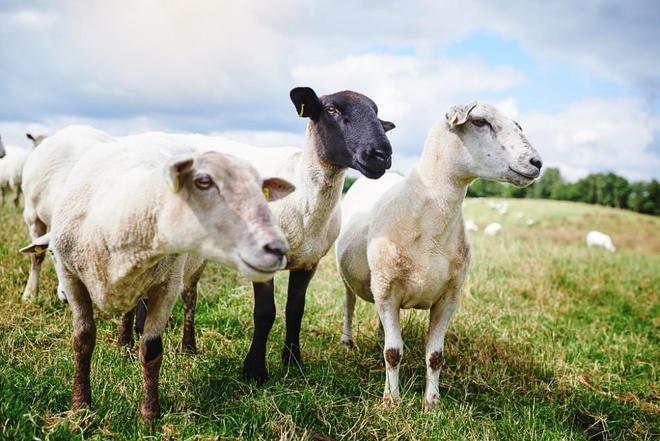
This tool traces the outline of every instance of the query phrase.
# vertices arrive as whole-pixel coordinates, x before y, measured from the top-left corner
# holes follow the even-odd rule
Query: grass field
[[[660,331],[660,219],[624,211],[564,202],[511,200],[508,215],[501,216],[483,202],[470,199],[465,214],[482,226],[494,219],[504,224],[502,235],[494,238],[472,233],[473,263],[458,312],[448,328],[438,410],[421,413],[425,368],[423,356],[427,311],[405,311],[402,316],[405,351],[401,372],[403,404],[394,410],[381,406],[384,372],[374,307],[359,300],[356,311],[355,336],[357,348],[349,352],[340,345],[343,293],[331,254],[325,258],[309,290],[301,340],[305,366],[285,371],[279,358],[284,335],[285,274],[276,277],[278,318],[271,334],[269,364],[271,379],[262,387],[245,383],[239,373],[251,338],[252,294],[245,281],[214,265],[203,277],[197,317],[199,355],[191,356],[176,353],[182,316],[180,304],[175,307],[175,326],[164,335],[165,356],[161,374],[162,419],[150,428],[141,423],[138,410],[141,391],[141,367],[128,352],[115,347],[117,317],[100,321],[92,370],[93,410],[73,414],[68,412],[73,366],[70,311],[56,299],[54,271],[49,261],[45,268],[40,299],[28,305],[19,300],[30,262],[15,251],[28,240],[18,209],[0,207],[0,437],[8,439],[91,439],[152,437],[166,439],[425,439],[534,440],[585,439],[658,439],[660,435]],[[592,228],[610,233],[618,249],[615,254],[585,247],[584,236]],[[532,227],[524,225],[527,218],[536,220]]]

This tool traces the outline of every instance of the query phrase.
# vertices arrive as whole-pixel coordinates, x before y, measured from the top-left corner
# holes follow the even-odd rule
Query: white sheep
[[[479,227],[478,226],[475,222],[470,219],[466,219],[465,222],[465,227],[467,231],[471,232],[475,232],[479,231]]]
[[[484,234],[488,236],[494,236],[498,235],[501,231],[502,227],[500,223],[494,222],[493,223],[489,223],[484,229]]]
[[[75,367],[71,408],[76,409],[91,405],[90,364],[96,338],[96,329],[93,307],[105,315],[128,312],[143,297],[148,298],[149,304],[140,351],[144,382],[141,415],[147,421],[159,417],[158,379],[162,358],[162,335],[185,278],[184,268],[192,254],[219,262],[237,270],[254,281],[266,281],[286,265],[287,242],[268,206],[263,191],[273,200],[286,196],[294,187],[280,178],[262,179],[254,168],[240,159],[215,152],[200,153],[196,148],[124,139],[113,143],[102,143],[89,149],[73,166],[52,211],[49,248],[54,255],[58,277],[66,293],[72,312]],[[43,252],[43,241],[22,250],[29,253]]]
[[[18,208],[21,191],[22,175],[23,168],[26,161],[31,152],[30,150],[13,146],[6,146],[6,156],[0,162],[0,191],[2,194],[2,203],[4,203],[5,193],[9,192],[13,193],[13,203]],[[33,143],[33,147],[36,147],[47,137],[43,135],[34,136],[28,132],[26,135]]]
[[[31,240],[34,241],[46,234],[50,226],[53,208],[61,190],[74,165],[88,149],[100,143],[110,143],[115,141],[109,134],[88,126],[73,125],[60,130],[56,134],[41,141],[38,148],[34,149],[27,159],[23,167],[22,178],[22,188],[24,196],[24,205],[23,217],[27,226]],[[45,254],[33,253],[31,257],[31,265],[27,282],[22,296],[22,300],[31,300],[37,296],[41,265],[44,259]],[[59,287],[57,292],[60,299],[66,301],[64,291]]]
[[[470,256],[470,247],[466,235],[461,206],[469,184],[478,177],[527,186],[540,175],[541,161],[536,151],[529,143],[518,125],[491,105],[473,103],[466,106],[454,106],[429,132],[419,163],[406,179],[389,173],[377,181],[357,180],[344,199],[342,229],[336,244],[337,266],[346,287],[345,310],[342,343],[352,346],[352,319],[356,295],[375,304],[384,332],[384,352],[386,378],[383,399],[386,404],[398,404],[400,396],[398,374],[403,348],[399,318],[400,308],[431,309],[426,354],[427,377],[423,408],[430,409],[437,405],[439,375],[447,326],[459,300],[460,290],[467,273]]]
[[[526,225],[529,227],[534,225],[535,223],[534,219],[528,218],[526,222]]]
[[[356,169],[369,178],[378,178],[390,167],[392,149],[385,132],[395,127],[393,123],[378,119],[376,104],[369,98],[356,92],[346,91],[320,97],[310,88],[301,87],[291,90],[290,97],[299,116],[308,118],[305,148],[260,148],[229,141],[222,138],[197,135],[160,135],[184,143],[190,143],[232,154],[247,160],[262,174],[282,176],[294,184],[297,189],[291,195],[270,205],[290,244],[287,268],[290,272],[286,313],[286,336],[282,357],[284,364],[302,365],[299,336],[307,287],[321,258],[326,255],[339,234],[341,214],[339,205],[345,174],[348,168]],[[275,318],[274,286],[272,281],[266,284],[255,284],[255,332],[251,347],[244,363],[244,378],[261,382],[267,378],[266,357],[267,338]],[[191,335],[194,309],[196,295],[193,287],[186,287],[183,294],[185,316],[182,346],[194,350],[194,336]]]
[[[610,252],[615,252],[616,249],[610,236],[602,232],[593,230],[589,232],[586,236],[586,240],[588,248],[595,247],[600,247],[605,249]]]

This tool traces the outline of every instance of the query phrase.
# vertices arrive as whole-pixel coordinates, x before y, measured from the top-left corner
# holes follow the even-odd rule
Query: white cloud
[[[647,148],[658,135],[657,114],[644,110],[641,97],[607,101],[586,99],[551,114],[542,108],[519,110],[513,90],[527,82],[524,71],[505,65],[496,66],[478,59],[445,57],[444,48],[483,28],[518,40],[541,64],[561,60],[585,69],[595,77],[613,78],[630,89],[633,96],[653,97],[658,90],[660,41],[659,9],[654,2],[616,3],[598,0],[577,6],[571,2],[496,4],[479,0],[464,2],[337,2],[318,4],[296,0],[273,3],[256,2],[210,2],[201,0],[85,2],[63,0],[52,2],[11,2],[0,5],[0,54],[0,131],[5,139],[22,144],[27,126],[50,133],[69,122],[86,122],[116,134],[147,130],[221,132],[254,143],[300,144],[303,131],[286,94],[295,85],[312,85],[320,94],[348,88],[370,95],[379,105],[381,117],[398,125],[390,137],[405,170],[421,149],[428,128],[453,104],[495,95],[502,109],[520,122],[542,151],[547,164],[558,164],[572,178],[597,170],[611,169],[632,177],[658,176],[658,153]],[[632,111],[648,123],[640,129],[638,119],[627,117]],[[607,110],[607,105],[622,107],[620,117]]]
[[[591,172],[603,172],[614,171],[632,179],[647,179],[658,176],[660,168],[660,157],[650,151],[649,147],[660,130],[660,117],[649,112],[644,100],[638,99],[621,99],[615,100],[591,99],[574,103],[562,112],[551,114],[539,112],[530,112],[521,116],[525,132],[540,152],[546,165],[560,168],[564,176],[573,181]]]

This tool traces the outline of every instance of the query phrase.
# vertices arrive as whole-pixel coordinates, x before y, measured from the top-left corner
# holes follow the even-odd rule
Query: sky
[[[378,104],[380,118],[394,122],[398,128],[388,133],[394,149],[393,170],[407,173],[418,161],[427,131],[452,105],[477,100],[492,103],[517,120],[548,166],[560,168],[563,176],[572,181],[593,172],[614,172],[634,181],[660,177],[660,1],[480,1],[276,1],[127,0],[29,1],[0,0],[0,133],[4,143],[28,147],[25,131],[50,134],[72,123],[88,124],[118,135],[154,130],[218,134],[262,146],[303,145],[306,120],[298,118],[287,94],[295,86],[310,86],[320,95],[348,89],[366,94]]]

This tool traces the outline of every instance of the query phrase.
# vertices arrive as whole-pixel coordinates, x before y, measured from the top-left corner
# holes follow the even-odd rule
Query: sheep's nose
[[[269,242],[263,246],[263,250],[268,253],[275,255],[278,257],[283,257],[287,253],[289,249],[288,244],[284,241],[278,240],[274,240]]]
[[[540,158],[536,157],[532,157],[529,162],[532,165],[538,169],[540,170],[542,167],[542,161]]]

